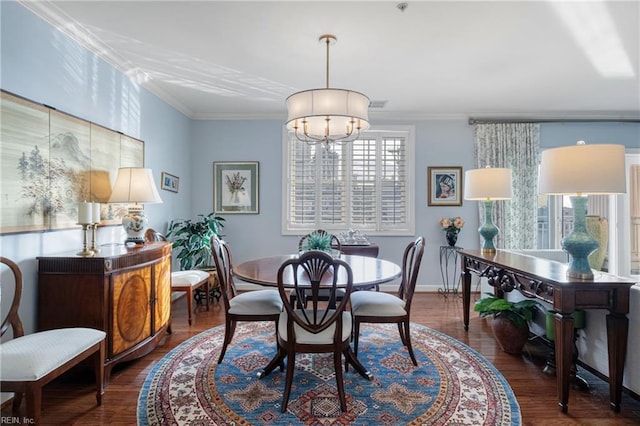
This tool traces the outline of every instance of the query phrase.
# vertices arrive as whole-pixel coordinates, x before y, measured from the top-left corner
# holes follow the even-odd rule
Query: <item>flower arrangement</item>
[[[229,174],[225,176],[227,185],[230,192],[233,193],[240,191],[244,191],[244,184],[247,178],[240,175],[240,172],[235,172],[230,179]]]
[[[441,225],[442,230],[448,233],[454,233],[456,234],[460,232],[464,225],[464,220],[459,216],[451,218],[443,218],[439,221],[440,227]]]

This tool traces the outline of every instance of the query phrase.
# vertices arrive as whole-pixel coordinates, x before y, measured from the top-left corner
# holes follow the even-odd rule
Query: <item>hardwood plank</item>
[[[640,425],[640,402],[623,392],[622,410],[618,415],[609,409],[608,384],[587,372],[591,386],[590,392],[571,390],[568,415],[562,414],[557,407],[555,378],[541,372],[545,359],[526,355],[516,356],[503,353],[496,344],[486,321],[472,312],[469,332],[464,332],[461,299],[452,295],[447,298],[434,293],[419,293],[415,295],[412,321],[445,333],[465,343],[483,355],[504,375],[512,388],[520,405],[524,425]],[[173,318],[172,322],[173,334],[169,336],[152,352],[141,359],[122,364],[113,370],[111,381],[106,389],[102,406],[96,406],[93,379],[90,370],[74,371],[46,386],[44,391],[42,412],[43,424],[52,425],[76,425],[136,424],[136,405],[140,387],[155,364],[169,351],[185,340],[211,327],[223,324],[224,314],[220,303],[214,303],[209,312],[202,309],[195,313],[192,327],[187,326],[186,303],[184,297],[174,301],[172,308]],[[2,416],[10,416],[10,406],[2,409]]]

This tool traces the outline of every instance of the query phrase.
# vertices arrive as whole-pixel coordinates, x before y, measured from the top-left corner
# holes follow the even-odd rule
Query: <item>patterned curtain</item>
[[[482,168],[487,166],[508,168],[512,169],[513,187],[513,199],[506,201],[496,201],[494,207],[494,223],[501,230],[496,239],[496,247],[506,249],[537,249],[537,222],[538,196],[537,191],[538,181],[538,169],[540,156],[539,141],[539,125],[534,123],[498,123],[496,124],[475,124],[475,146],[476,168]],[[480,223],[484,222],[483,203],[478,203],[478,212]]]

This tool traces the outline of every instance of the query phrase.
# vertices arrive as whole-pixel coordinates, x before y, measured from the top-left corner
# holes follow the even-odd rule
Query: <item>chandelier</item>
[[[369,128],[368,114],[369,98],[364,94],[350,90],[329,88],[329,46],[338,40],[334,35],[327,34],[319,37],[319,41],[326,43],[326,88],[306,90],[292,94],[286,100],[288,115],[286,126],[289,131],[293,132],[298,140],[311,144],[324,144],[350,142],[358,138],[362,132]]]

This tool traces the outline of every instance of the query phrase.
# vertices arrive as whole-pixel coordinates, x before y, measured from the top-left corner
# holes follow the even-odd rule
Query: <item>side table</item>
[[[447,246],[440,246],[440,270],[443,283],[443,288],[438,288],[438,293],[447,297],[449,293],[458,294],[461,282],[461,273],[458,249],[459,251],[463,247],[445,245]]]

